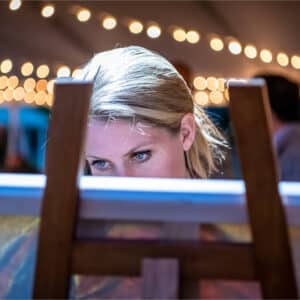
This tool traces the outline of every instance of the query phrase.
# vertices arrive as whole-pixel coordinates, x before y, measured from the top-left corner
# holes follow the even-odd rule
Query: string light
[[[72,77],[75,78],[77,78],[81,76],[82,70],[83,69],[78,68],[76,69],[74,69],[72,73]]]
[[[214,91],[217,90],[218,86],[218,82],[216,78],[211,76],[212,77],[208,77],[207,80],[207,87],[210,91]]]
[[[45,65],[40,65],[37,69],[36,73],[37,77],[42,78],[46,78],[49,74],[50,71],[48,66],[44,64]]]
[[[143,24],[141,22],[137,21],[132,21],[131,23],[130,21],[129,27],[129,31],[134,34],[138,34],[142,32],[143,30]]]
[[[29,78],[25,80],[23,84],[25,91],[28,92],[33,91],[36,85],[36,81],[32,78]]]
[[[225,79],[223,78],[219,78],[217,81],[218,90],[222,92],[226,91],[225,90]]]
[[[209,97],[212,103],[217,104],[221,104],[223,101],[224,100],[223,95],[220,91],[212,91],[211,93],[210,91]]]
[[[3,60],[0,66],[0,71],[5,74],[10,72],[12,70],[13,66],[13,64],[11,60],[10,59],[6,59],[4,60]]]
[[[186,37],[186,38],[189,43],[194,44],[198,43],[200,39],[200,35],[197,31],[193,30],[191,30],[187,32]]]
[[[1,76],[0,79],[0,90],[4,90],[7,86],[8,77],[4,75],[5,76]]]
[[[54,90],[54,82],[55,82],[53,78],[52,80],[48,81],[47,86],[47,90],[49,94],[53,94]]]
[[[216,51],[220,51],[224,48],[224,44],[222,40],[219,38],[212,38],[210,41],[210,46],[212,50]]]
[[[244,53],[246,57],[249,57],[247,58],[252,59],[256,58],[257,54],[257,50],[255,46],[251,45],[246,45],[244,49]]]
[[[79,22],[86,22],[90,19],[91,15],[91,12],[87,9],[82,9],[78,10],[77,14],[77,18]]]
[[[237,55],[241,53],[242,49],[241,44],[237,41],[233,41],[229,42],[228,46],[228,50],[234,55]]]
[[[69,67],[65,66],[61,66],[58,70],[57,73],[57,77],[69,77],[71,73],[71,71]]]
[[[23,64],[21,68],[21,74],[24,76],[30,76],[33,72],[34,68],[32,63],[31,62],[27,62]]]
[[[13,94],[13,98],[17,101],[20,101],[24,99],[25,93],[24,89],[22,88],[24,87],[18,87],[14,90]]]
[[[49,18],[54,15],[55,11],[55,9],[54,5],[48,4],[44,6],[41,11],[41,15],[45,18]]]
[[[161,34],[161,30],[159,26],[157,25],[150,25],[147,29],[147,34],[150,38],[154,39],[158,38]]]
[[[22,1],[20,0],[11,0],[9,4],[9,9],[13,11],[14,11],[18,10],[21,6],[22,5]]]
[[[47,94],[46,99],[45,97],[45,101],[48,106],[52,106],[53,102],[53,95],[51,94]]]
[[[179,28],[177,30],[176,28],[173,32],[173,38],[178,42],[184,42],[186,39],[186,33],[183,29]]]
[[[33,103],[34,101],[35,96],[35,92],[33,91],[29,91],[25,94],[24,98],[24,101],[29,104],[29,103]]]
[[[288,66],[289,62],[289,60],[288,56],[284,53],[279,53],[277,56],[277,60],[278,64],[284,67]]]
[[[102,24],[103,28],[107,30],[111,30],[115,28],[117,26],[117,22],[116,18],[115,18],[112,16],[108,16],[103,19]]]
[[[291,65],[296,69],[300,69],[300,56],[296,55],[294,55],[293,57],[292,55],[291,61]]]
[[[3,96],[4,100],[8,102],[13,100],[13,90],[9,88],[7,88],[4,92]]]
[[[260,56],[261,60],[265,63],[270,63],[272,60],[272,54],[270,50],[264,49],[260,51]]]
[[[198,90],[205,90],[207,87],[207,83],[205,78],[201,76],[198,76],[194,78],[193,83],[194,87]]]
[[[47,81],[44,79],[40,79],[42,80],[38,80],[36,84],[36,91],[38,92],[42,91],[46,91],[47,87]]]
[[[38,91],[40,92],[36,93],[34,100],[37,105],[44,105],[45,103],[46,98],[47,94],[46,95],[45,91]]]
[[[13,89],[17,87],[19,83],[18,77],[16,76],[12,76],[8,78],[7,84],[8,88],[9,88]]]
[[[200,91],[199,91],[195,93],[194,98],[196,103],[203,106],[207,105],[209,101],[209,98],[206,92]]]

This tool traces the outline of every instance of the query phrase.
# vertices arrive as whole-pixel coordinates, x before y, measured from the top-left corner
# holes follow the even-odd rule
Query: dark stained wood
[[[264,298],[297,298],[297,290],[286,221],[284,210],[278,190],[278,177],[276,167],[275,158],[272,147],[271,134],[271,114],[266,89],[258,86],[248,87],[241,87],[229,88],[230,100],[230,111],[234,126],[237,145],[240,158],[243,175],[245,181],[248,210],[254,245],[254,251],[256,259],[256,267],[261,284],[262,292]]]
[[[56,86],[56,98],[52,114],[47,161],[47,183],[45,191],[39,240],[34,293],[34,298],[64,298],[68,296],[69,281],[71,273],[80,274],[122,276],[144,276],[144,296],[149,298],[173,295],[182,297],[182,282],[187,287],[192,284],[190,291],[195,292],[195,280],[202,279],[253,280],[260,281],[264,298],[297,298],[297,290],[284,212],[277,186],[277,174],[270,134],[270,113],[265,94],[263,98],[260,87],[238,87],[230,88],[230,108],[234,124],[246,187],[247,202],[253,238],[253,244],[239,243],[211,242],[180,240],[159,241],[155,240],[93,240],[75,239],[74,231],[77,221],[76,213],[78,196],[77,177],[85,128],[91,85],[65,84]],[[160,280],[169,280],[171,293],[164,294]],[[177,236],[176,230],[169,230],[164,239],[170,239],[173,234]],[[158,294],[149,292],[156,287]],[[160,278],[154,277],[161,269]],[[190,234],[198,234],[197,229]]]
[[[82,143],[85,133],[87,115],[92,85],[90,83],[84,84],[68,83],[55,85],[55,99],[51,117],[50,134],[48,144],[46,167],[47,180],[43,200],[38,246],[37,260],[35,276],[34,298],[65,298],[68,296],[70,269],[70,263],[73,234],[73,230],[76,220],[77,200],[78,196],[77,181],[77,177],[81,156],[81,151]]]
[[[256,280],[255,269],[253,268],[254,258],[251,247],[245,243],[229,243],[186,241],[129,240],[89,240],[85,241],[76,241],[74,245],[72,256],[72,273],[81,274],[125,276],[140,276],[141,262],[143,258],[175,258],[180,260],[180,272],[182,278],[191,279],[198,279],[202,278],[213,279],[227,279]]]
[[[179,268],[179,261],[176,259],[149,259],[147,258],[142,260],[142,299],[177,299],[179,294],[179,275],[180,277]]]

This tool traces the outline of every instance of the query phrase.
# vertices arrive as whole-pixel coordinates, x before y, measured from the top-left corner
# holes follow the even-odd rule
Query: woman
[[[222,160],[222,153],[219,147],[225,144],[221,135],[207,117],[200,106],[195,103],[190,90],[183,78],[169,62],[158,54],[137,45],[103,52],[94,56],[86,66],[78,79],[89,80],[94,82],[88,121],[85,155],[88,166],[92,175],[103,176],[161,177],[180,178],[207,178],[216,168],[216,164]],[[100,281],[96,279],[77,277],[77,287],[73,294],[81,297],[128,298],[139,297],[139,285],[135,280],[110,279],[104,278]],[[158,237],[161,233],[161,227],[148,225],[124,224],[108,224],[104,230],[104,235],[111,237]]]
[[[193,102],[193,98],[191,92],[183,78],[169,62],[159,55],[141,47],[133,46],[115,49],[96,54],[86,66],[78,79],[95,81],[91,101],[88,123],[85,150],[86,161],[93,175],[108,176],[166,177],[179,178],[207,178],[216,168],[216,164],[222,160],[222,154],[219,147],[225,145],[222,137],[207,117],[200,106]],[[140,285],[136,280],[86,277],[76,276],[70,298],[136,298],[140,296]],[[21,247],[16,242],[12,243],[10,253],[21,251],[23,258],[19,268],[14,268],[10,277],[11,285],[7,285],[7,272],[2,281],[7,286],[2,294],[3,298],[30,297],[28,287],[32,286],[32,282],[28,282],[28,275],[33,273],[33,263],[32,246],[35,242],[35,235],[29,232],[35,232],[36,226],[25,235],[30,237],[31,241]],[[104,236],[115,237],[141,237],[150,238],[159,237],[161,233],[161,227],[148,224],[141,225],[131,224],[107,224],[100,230]]]
[[[209,120],[200,106],[193,102],[193,98],[191,92],[183,78],[169,62],[158,54],[138,46],[124,47],[96,54],[83,70],[80,79],[95,81],[91,100],[86,147],[86,158],[93,175],[134,176],[151,177],[206,178],[215,169],[216,161],[220,161],[222,157],[219,146],[225,144],[218,131]]]

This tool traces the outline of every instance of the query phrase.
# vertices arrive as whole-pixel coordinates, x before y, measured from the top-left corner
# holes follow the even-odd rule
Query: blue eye
[[[92,166],[97,169],[100,170],[106,170],[110,168],[110,163],[108,161],[102,160],[96,160],[92,162]]]
[[[145,150],[147,151],[141,151],[133,153],[133,159],[137,162],[144,162],[148,160],[151,156],[151,151],[149,150]]]

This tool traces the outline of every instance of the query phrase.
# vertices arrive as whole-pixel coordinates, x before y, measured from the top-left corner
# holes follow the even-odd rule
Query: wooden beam
[[[47,181],[44,194],[39,235],[37,259],[35,277],[34,298],[65,298],[68,296],[70,269],[71,263],[70,259],[72,245],[74,225],[76,221],[77,203],[78,193],[77,182],[78,171],[81,159],[82,143],[85,135],[87,114],[89,106],[89,101],[92,85],[89,83],[83,84],[73,83],[65,84],[55,84],[55,96],[49,133],[48,148],[46,164]]]

